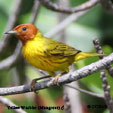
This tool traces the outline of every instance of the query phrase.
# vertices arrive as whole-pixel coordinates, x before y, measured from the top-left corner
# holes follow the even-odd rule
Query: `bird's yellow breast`
[[[63,56],[53,56],[49,55],[44,52],[47,47],[44,47],[48,45],[45,45],[46,42],[44,38],[43,39],[33,40],[27,41],[27,42],[23,47],[23,49],[22,47],[23,54],[27,61],[34,66],[42,70],[49,72],[59,71],[63,71],[67,69],[69,65],[68,61],[67,63],[66,60],[67,62],[67,57],[64,58]]]
[[[39,44],[38,42],[33,40],[34,41],[29,41],[23,46],[22,51],[24,56],[29,63],[36,67],[40,69],[45,70],[45,68],[43,64],[44,57],[46,57],[42,49],[43,49],[43,48],[41,40]]]

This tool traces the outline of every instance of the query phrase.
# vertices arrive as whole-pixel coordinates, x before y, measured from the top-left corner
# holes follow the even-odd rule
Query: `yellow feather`
[[[105,54],[101,54],[93,53],[87,53],[82,52],[78,53],[75,57],[75,62],[89,57],[98,56],[105,56]]]

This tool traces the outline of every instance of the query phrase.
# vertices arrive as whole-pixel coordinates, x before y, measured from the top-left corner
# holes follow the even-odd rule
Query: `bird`
[[[52,39],[44,36],[40,31],[35,25],[31,24],[27,23],[29,24],[22,24],[18,25],[14,28],[13,29],[6,32],[4,33],[7,34],[14,34],[22,43],[22,51],[23,55],[25,58],[29,63],[37,68],[47,72],[50,76],[54,76],[53,82],[58,83],[58,80],[60,76],[64,75],[64,74],[69,72],[69,66],[78,61],[89,57],[96,56],[104,56],[104,54],[93,53],[83,52],[80,50],[78,50],[66,44]],[[32,80],[31,86],[31,90],[33,90],[35,84],[37,80],[38,80],[41,78]],[[55,71],[56,73],[57,71],[61,72],[55,76]],[[43,76],[42,78],[44,78]]]

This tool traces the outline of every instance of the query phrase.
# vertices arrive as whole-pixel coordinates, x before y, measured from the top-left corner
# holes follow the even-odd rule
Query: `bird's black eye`
[[[28,29],[25,27],[23,27],[22,30],[25,31]]]

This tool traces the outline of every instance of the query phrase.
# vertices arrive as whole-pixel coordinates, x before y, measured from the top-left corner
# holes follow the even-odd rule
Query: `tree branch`
[[[74,21],[75,21],[86,13],[88,10],[84,11],[83,11],[73,14],[72,14],[65,19],[63,21],[50,31],[45,34],[46,37],[51,37],[55,35],[64,29],[70,24]]]
[[[0,96],[0,103],[1,103],[8,107],[8,106],[13,107],[11,106],[19,107],[16,105],[8,99],[4,97]],[[17,113],[28,113],[26,112],[20,108],[18,109],[11,109]]]
[[[103,52],[101,46],[100,47],[98,39],[94,38],[96,39],[93,39],[94,46],[97,52],[98,53],[103,54]],[[106,68],[111,77],[113,77],[113,69],[112,65],[108,65]],[[105,57],[101,56],[100,59],[104,58]]]
[[[4,60],[0,62],[0,70],[4,69],[8,69],[9,68],[16,63],[20,55],[21,49],[21,45],[22,44],[18,43],[16,49],[15,49],[13,54]]]
[[[64,109],[65,107],[65,113],[71,113],[71,104],[69,99],[68,94],[65,88],[64,89],[64,93],[63,97],[65,104]]]
[[[68,84],[64,85],[70,88],[74,89],[83,93],[85,93],[89,95],[94,96],[99,98],[103,98],[104,100],[104,95],[100,94],[97,94],[83,89],[71,86],[72,85],[66,85]]]
[[[59,78],[58,83],[60,84],[64,84],[69,83],[73,81],[76,81],[80,79],[88,76],[89,75],[102,69],[104,69],[108,66],[106,65],[109,65],[113,63],[113,53],[103,59],[100,60],[96,62],[82,68],[78,70],[71,73],[66,74],[63,76]],[[19,94],[23,93],[30,92],[30,84],[26,85],[25,85],[13,87],[4,88],[0,88],[0,93],[1,97],[3,95],[8,95]],[[51,87],[56,85],[56,84],[49,80],[45,80],[47,81],[43,81],[35,84],[35,89],[38,90],[39,90]]]
[[[110,111],[110,113],[113,113],[113,100],[110,94],[110,85],[109,85],[107,80],[107,76],[104,70],[102,68],[100,75],[102,81],[102,85],[104,90],[104,99]]]
[[[53,11],[55,11],[65,13],[76,13],[77,12],[86,10],[94,6],[98,3],[99,3],[99,0],[91,0],[79,6],[72,8],[63,8],[59,7],[55,4],[51,2],[49,1],[51,0],[38,0],[40,3],[41,4],[45,7]]]
[[[107,80],[107,76],[105,72],[102,68],[100,75],[102,81],[102,85],[104,90],[104,98],[106,103],[110,111],[110,113],[113,113],[113,100],[110,94],[110,87]],[[102,54],[103,52],[100,45],[99,45],[99,41],[96,39],[93,40],[93,43],[94,43],[96,50],[98,53]],[[109,67],[110,67],[110,69],[113,67],[111,65],[108,65],[106,68],[108,70],[108,72],[112,70],[109,70]],[[101,60],[103,57],[100,57]],[[108,67],[108,66],[110,66]],[[112,73],[112,72],[111,73]]]
[[[32,12],[32,15],[30,19],[30,23],[34,24],[36,20],[40,7],[40,4],[38,0],[34,0],[34,4]]]

